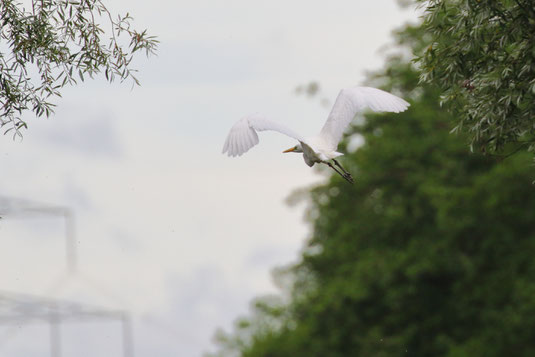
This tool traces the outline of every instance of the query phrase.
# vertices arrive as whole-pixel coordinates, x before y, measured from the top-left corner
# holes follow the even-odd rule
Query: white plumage
[[[222,151],[232,157],[239,156],[246,152],[259,142],[257,131],[271,130],[279,132],[297,140],[300,143],[284,152],[302,152],[306,163],[311,167],[316,163],[324,163],[330,166],[347,180],[352,182],[351,175],[341,167],[335,158],[341,155],[336,150],[345,130],[358,112],[368,108],[376,112],[393,112],[398,113],[406,110],[410,104],[401,98],[379,89],[368,87],[354,87],[341,90],[323,127],[318,136],[304,138],[292,130],[281,124],[271,121],[260,115],[254,115],[242,118],[231,129],[227,137]],[[328,160],[333,161],[343,172],[338,171]]]
[[[271,121],[260,115],[256,114],[241,119],[232,127],[228,135],[223,148],[223,153],[227,153],[230,157],[240,156],[259,143],[259,140],[256,131],[261,131],[270,130],[279,132],[300,141],[304,140],[301,136],[285,126],[276,122]]]

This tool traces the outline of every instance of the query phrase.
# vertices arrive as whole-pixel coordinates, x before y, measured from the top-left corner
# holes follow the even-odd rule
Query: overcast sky
[[[277,291],[271,281],[270,270],[295,261],[309,233],[303,218],[304,206],[288,207],[283,201],[294,190],[322,180],[322,176],[304,164],[301,155],[282,155],[281,151],[295,144],[290,138],[262,132],[260,145],[236,160],[221,155],[222,145],[230,127],[242,116],[257,112],[284,123],[305,135],[318,132],[329,111],[317,102],[294,94],[297,86],[314,80],[320,82],[323,96],[332,102],[341,88],[361,84],[367,71],[380,68],[384,62],[380,50],[390,43],[392,30],[417,17],[413,9],[400,10],[394,0],[356,1],[177,1],[105,0],[113,11],[130,12],[138,29],[146,28],[161,41],[157,57],[136,60],[142,86],[131,89],[129,84],[111,84],[99,79],[64,90],[55,115],[48,120],[26,117],[29,125],[23,140],[12,141],[9,136],[0,137],[0,195],[22,198],[71,208],[75,214],[79,274],[65,278],[65,248],[62,218],[40,215],[6,216],[0,222],[0,289],[80,301],[112,309],[127,309],[133,315],[136,356],[174,356],[195,357],[214,348],[211,342],[216,327],[230,328],[234,319],[246,313],[252,298]],[[63,324],[63,357],[77,356],[120,355],[120,328],[115,322]],[[49,350],[47,325],[21,325],[14,328],[0,327],[0,355],[32,357]]]

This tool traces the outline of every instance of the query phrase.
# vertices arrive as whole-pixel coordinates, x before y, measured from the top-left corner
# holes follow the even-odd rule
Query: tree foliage
[[[422,80],[436,85],[443,89],[441,100],[454,111],[456,125],[455,130],[466,128],[471,134],[472,143],[479,148],[488,151],[502,150],[506,146],[512,146],[516,149],[535,149],[535,8],[533,0],[419,0],[425,9],[424,28],[432,40],[420,59],[423,70]]]
[[[139,32],[132,28],[130,14],[114,17],[100,0],[31,0],[31,8],[27,9],[22,3],[16,0],[1,0],[0,5],[0,125],[7,132],[13,131],[14,135],[21,135],[20,129],[27,126],[21,118],[22,113],[28,110],[34,112],[37,116],[50,115],[54,107],[53,98],[61,96],[60,91],[63,86],[75,84],[79,80],[104,72],[106,79],[111,82],[118,78],[122,81],[128,79],[138,84],[131,62],[135,53],[143,50],[148,56],[156,50],[157,40],[145,31]]]
[[[254,307],[251,316],[240,319],[233,332],[218,335],[220,348],[214,356],[266,357],[429,356],[467,357],[531,356],[535,353],[535,262],[531,257],[535,247],[535,224],[533,213],[535,194],[532,184],[535,172],[530,165],[531,155],[524,152],[505,159],[469,152],[465,134],[451,135],[453,116],[438,105],[441,90],[428,84],[418,85],[420,72],[403,54],[390,58],[384,71],[374,76],[371,82],[410,100],[412,105],[408,111],[400,114],[367,115],[348,135],[363,135],[366,143],[353,153],[344,157],[344,164],[356,177],[353,186],[336,176],[306,194],[309,200],[307,217],[312,227],[312,233],[299,262],[277,277],[286,287],[280,300],[267,299],[265,303],[270,309]],[[403,53],[425,49],[428,44],[422,28],[410,27],[397,35]]]

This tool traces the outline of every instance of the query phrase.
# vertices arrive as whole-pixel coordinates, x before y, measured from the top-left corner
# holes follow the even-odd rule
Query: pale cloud
[[[105,159],[118,158],[122,153],[121,145],[117,131],[116,123],[113,119],[114,116],[107,112],[100,110],[96,110],[85,102],[74,108],[69,106],[69,102],[57,109],[52,125],[54,125],[53,130],[43,130],[41,135],[37,136],[40,145],[45,146],[55,147],[59,150],[67,150],[78,154],[90,156],[93,159]]]

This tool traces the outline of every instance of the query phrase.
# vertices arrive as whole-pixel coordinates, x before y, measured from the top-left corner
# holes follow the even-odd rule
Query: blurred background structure
[[[60,219],[64,227],[66,272],[73,275],[77,270],[77,258],[74,215],[71,209],[67,207],[49,205],[24,199],[4,196],[0,196],[0,217],[7,218],[16,218],[24,220],[31,220],[36,215],[43,215],[55,219]]]
[[[44,324],[48,326],[50,357],[62,357],[62,330],[69,329],[70,324],[94,320],[119,322],[122,336],[122,356],[127,357],[134,357],[134,344],[132,332],[131,320],[128,312],[121,310],[111,310],[81,303],[68,301],[48,296],[29,295],[24,293],[0,290],[0,325],[7,328],[2,330],[0,337],[0,350],[17,334],[23,333],[25,326],[33,324]],[[26,224],[38,215],[48,216],[52,219],[60,219],[64,226],[65,270],[55,285],[47,289],[47,294],[54,296],[71,280],[76,280],[79,273],[77,262],[77,246],[74,213],[67,207],[53,206],[22,199],[0,196],[0,216],[4,219],[19,219],[20,224]],[[23,254],[18,258],[24,262],[25,258]],[[9,247],[0,247],[0,249],[9,250]]]
[[[51,357],[62,357],[62,332],[69,328],[71,324],[94,320],[107,321],[117,321],[121,324],[122,342],[122,356],[127,357],[134,356],[132,329],[131,323],[128,313],[124,311],[114,311],[77,303],[10,292],[0,291],[0,325],[9,327],[0,336],[0,350],[3,344],[8,344],[13,335],[23,333],[24,328],[31,324],[46,324],[49,329],[49,345]]]

